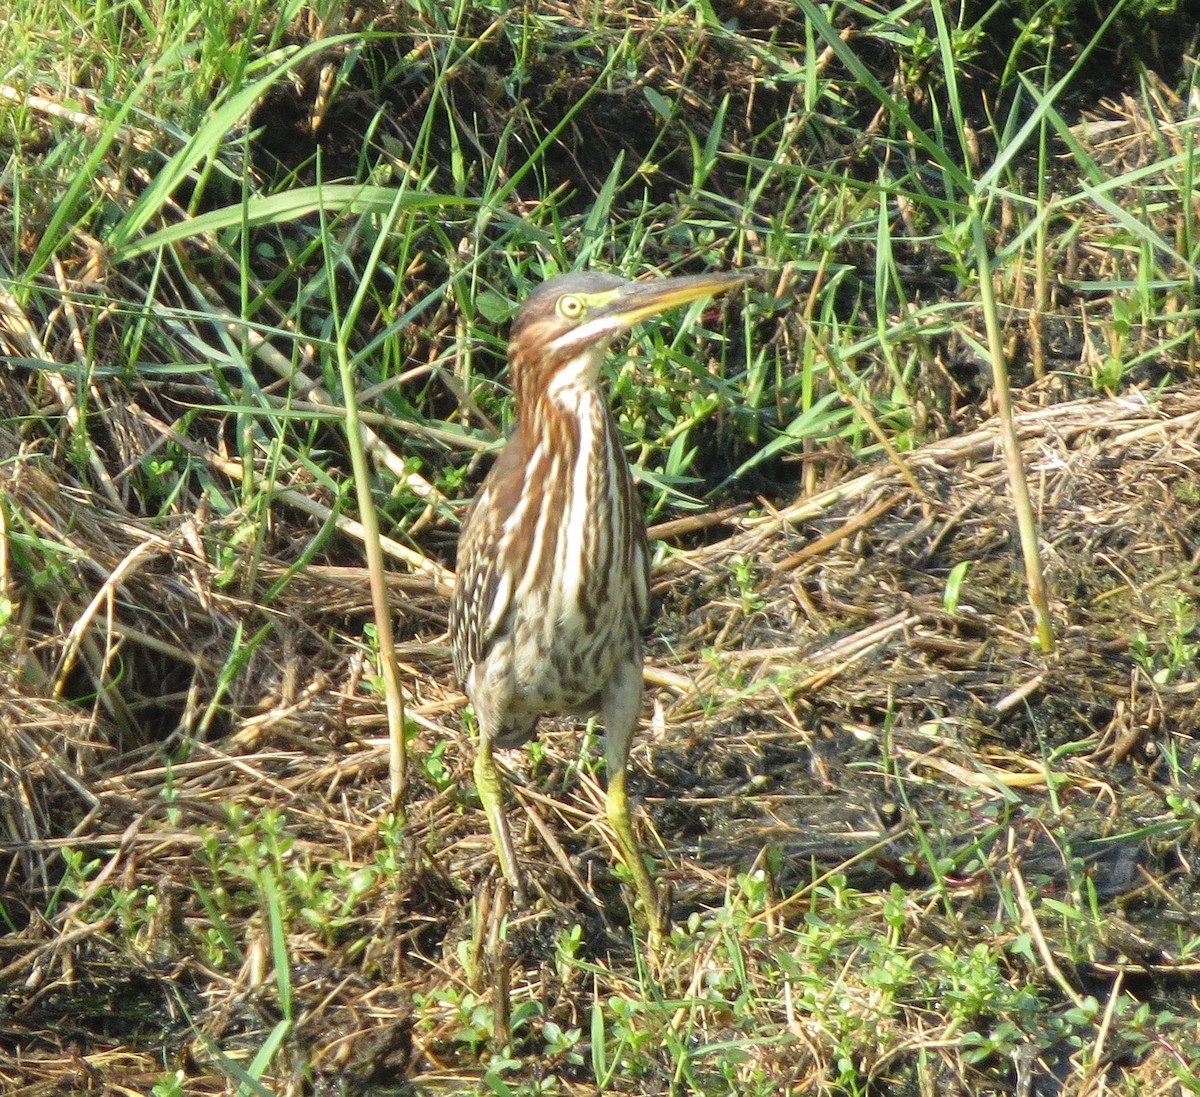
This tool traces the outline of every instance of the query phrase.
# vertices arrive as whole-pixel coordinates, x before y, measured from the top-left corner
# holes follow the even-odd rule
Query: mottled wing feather
[[[634,577],[634,591],[635,611],[639,624],[644,628],[649,620],[650,613],[649,596],[651,555],[648,537],[646,532],[640,498],[631,476],[626,472],[626,489],[630,513],[635,516],[632,526],[632,546],[633,558],[630,575]]]
[[[502,541],[506,522],[515,507],[524,486],[519,470],[523,462],[520,435],[514,435],[507,443],[467,512],[460,536],[457,557],[457,578],[450,608],[450,632],[456,676],[464,686],[471,668],[483,659],[511,605],[515,587],[503,577],[522,574],[521,561],[512,559],[512,552],[520,550],[520,543],[508,545],[508,560],[502,560]],[[505,605],[497,605],[497,597],[503,598]]]

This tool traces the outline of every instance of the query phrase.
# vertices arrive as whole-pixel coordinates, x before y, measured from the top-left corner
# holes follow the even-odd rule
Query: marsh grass
[[[4,876],[0,1074],[7,1092],[300,1093],[698,1093],[1173,1092],[1198,1086],[1197,952],[1196,543],[1200,533],[1194,28],[1179,5],[956,10],[945,4],[603,4],[81,4],[15,0],[0,31],[0,241],[0,689]],[[647,845],[673,898],[671,939],[655,957],[630,927],[605,831],[595,736],[564,721],[510,763],[519,842],[538,892],[528,909],[509,909],[470,778],[470,747],[443,637],[457,523],[511,417],[502,345],[512,310],[548,274],[584,266],[642,274],[759,267],[745,295],[641,328],[608,380],[658,541],[647,711],[631,774]]]

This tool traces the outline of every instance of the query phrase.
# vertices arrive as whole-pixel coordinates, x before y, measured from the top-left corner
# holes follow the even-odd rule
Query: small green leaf
[[[646,97],[653,110],[664,120],[669,120],[673,112],[673,106],[670,100],[651,87],[647,86],[643,89]]]
[[[951,570],[947,578],[943,596],[943,607],[949,614],[955,614],[958,608],[963,584],[972,561],[960,561]]]
[[[495,291],[485,290],[476,295],[474,299],[474,304],[479,314],[491,323],[497,324],[505,322],[510,318],[513,311],[513,303]]]

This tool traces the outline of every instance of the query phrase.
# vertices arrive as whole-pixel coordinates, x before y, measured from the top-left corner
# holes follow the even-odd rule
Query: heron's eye
[[[559,299],[557,306],[558,311],[563,318],[569,320],[578,320],[586,312],[586,307],[582,299],[574,295],[565,295]]]

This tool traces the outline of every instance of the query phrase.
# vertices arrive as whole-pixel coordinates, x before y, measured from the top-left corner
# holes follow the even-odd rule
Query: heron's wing
[[[508,442],[484,482],[464,518],[457,554],[458,570],[450,611],[450,630],[456,675],[465,684],[470,668],[483,659],[509,615],[515,590],[514,584],[524,573],[525,568],[520,556],[523,548],[528,553],[528,537],[516,536],[511,521],[519,502],[523,485],[519,471],[524,463],[519,436],[515,435]]]

